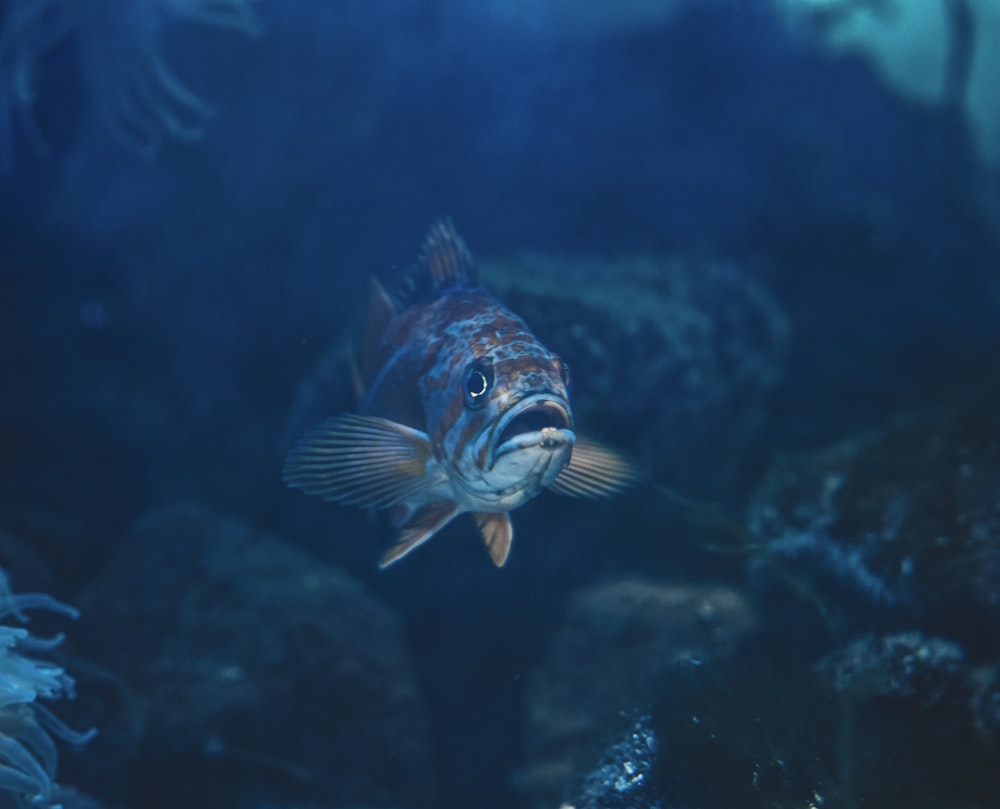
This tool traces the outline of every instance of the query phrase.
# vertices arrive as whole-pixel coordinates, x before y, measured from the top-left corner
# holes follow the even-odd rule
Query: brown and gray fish
[[[379,565],[386,567],[426,541],[462,511],[472,513],[495,565],[505,564],[514,532],[508,513],[547,488],[561,494],[589,497],[614,495],[636,480],[634,468],[617,452],[576,435],[569,400],[569,375],[565,363],[537,340],[525,323],[477,284],[470,252],[449,221],[435,223],[426,238],[416,281],[427,289],[403,307],[393,302],[376,280],[372,282],[371,306],[362,361],[360,413],[333,416],[302,437],[288,454],[283,473],[287,484],[330,501],[388,510],[401,533]]]

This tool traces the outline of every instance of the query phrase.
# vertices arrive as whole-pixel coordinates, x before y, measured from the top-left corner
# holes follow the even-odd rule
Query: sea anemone
[[[84,745],[95,733],[94,729],[82,734],[72,730],[37,700],[73,696],[74,681],[60,666],[34,657],[34,653],[51,650],[63,641],[61,634],[47,639],[33,636],[25,628],[0,625],[0,793],[13,800],[14,806],[59,807],[61,790],[55,781],[58,756],[53,736],[74,745]],[[42,609],[76,618],[76,610],[44,594],[11,594],[5,572],[0,568],[0,621],[13,617],[24,620],[24,610]]]
[[[259,23],[253,7],[258,0],[8,0],[0,3],[0,171],[9,169],[13,160],[14,122],[37,152],[45,153],[45,140],[33,116],[37,100],[41,62],[51,50],[73,38],[80,71],[98,113],[113,136],[144,157],[157,154],[166,136],[186,140],[199,137],[213,109],[175,75],[162,53],[160,41],[165,20],[173,18],[251,34],[259,33]]]

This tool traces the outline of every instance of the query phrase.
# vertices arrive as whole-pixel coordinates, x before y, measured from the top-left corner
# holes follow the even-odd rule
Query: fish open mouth
[[[515,450],[531,446],[549,447],[553,448],[572,442],[575,437],[571,429],[571,421],[568,409],[561,401],[544,396],[535,396],[524,400],[504,414],[493,434],[496,436],[494,458]]]

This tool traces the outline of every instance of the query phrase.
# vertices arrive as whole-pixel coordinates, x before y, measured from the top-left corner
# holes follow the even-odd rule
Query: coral
[[[37,151],[45,151],[45,142],[33,117],[38,95],[38,76],[42,61],[54,48],[71,38],[75,40],[81,71],[98,113],[114,137],[144,157],[156,155],[166,137],[188,140],[199,137],[213,109],[189,88],[173,72],[162,53],[160,42],[165,19],[174,18],[250,34],[258,33],[259,26],[253,7],[255,0],[37,0],[11,0],[0,9],[0,170],[9,169],[13,159],[14,121]]]
[[[6,793],[16,806],[57,807],[63,791],[54,781],[58,757],[53,736],[75,745],[85,744],[96,732],[78,733],[67,727],[36,700],[73,696],[74,681],[60,666],[38,659],[28,654],[52,649],[62,641],[61,634],[49,639],[34,637],[23,628],[0,625],[0,793]],[[0,568],[0,620],[12,616],[24,620],[23,610],[42,609],[76,618],[77,611],[44,594],[11,594],[5,572]]]

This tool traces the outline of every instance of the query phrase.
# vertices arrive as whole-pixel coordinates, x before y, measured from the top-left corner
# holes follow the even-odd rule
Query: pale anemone
[[[59,806],[61,790],[55,780],[58,756],[53,736],[74,745],[83,745],[94,735],[95,731],[80,733],[69,728],[44,706],[38,700],[73,696],[74,680],[59,666],[34,656],[48,651],[63,642],[61,634],[51,638],[35,638],[25,628],[0,624],[0,795],[4,796],[0,804],[6,805],[54,808]],[[77,611],[45,594],[11,594],[5,572],[0,568],[0,621],[14,617],[24,621],[24,610],[43,609],[76,618]]]
[[[50,50],[74,38],[80,71],[100,118],[118,140],[147,158],[157,153],[166,137],[189,140],[199,137],[213,109],[178,78],[161,52],[161,35],[166,20],[178,19],[253,35],[261,30],[254,6],[259,0],[0,0],[0,170],[9,169],[13,159],[14,125],[18,126],[37,152],[45,153],[45,140],[34,119],[40,65]]]

